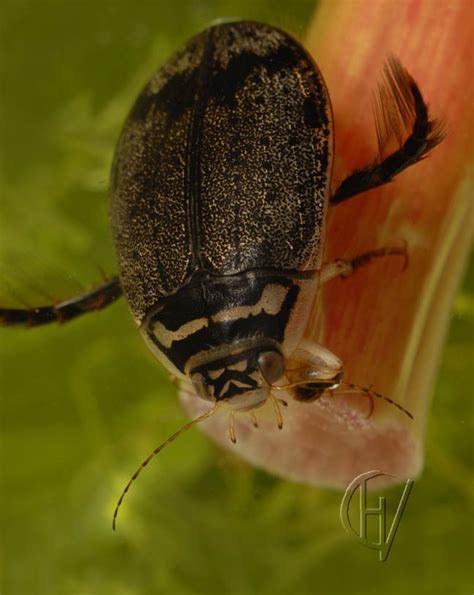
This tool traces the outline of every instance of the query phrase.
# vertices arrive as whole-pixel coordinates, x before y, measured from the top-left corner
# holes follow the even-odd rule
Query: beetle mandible
[[[152,453],[128,483],[114,513],[114,527],[118,508],[133,480],[154,455],[186,429],[214,413],[223,404],[230,406],[230,436],[234,442],[233,412],[253,410],[270,399],[281,428],[282,417],[276,391],[285,387],[297,400],[311,400],[342,383],[343,363],[323,346],[302,338],[320,287],[337,276],[347,276],[376,258],[406,254],[404,248],[382,247],[356,257],[323,264],[325,226],[328,208],[392,180],[396,175],[421,159],[444,137],[440,124],[429,117],[428,108],[416,83],[395,58],[388,59],[377,122],[380,152],[371,164],[352,173],[331,193],[334,136],[330,99],[323,78],[311,57],[295,39],[277,28],[257,22],[244,21],[216,24],[192,38],[156,73],[137,98],[119,138],[112,169],[110,196],[110,215],[120,274],[90,292],[54,305],[30,309],[0,309],[2,324],[38,325],[54,321],[65,322],[84,313],[101,309],[124,294],[141,335],[161,363],[200,397],[212,403],[208,412],[186,425]],[[398,146],[388,155],[384,149],[395,137]]]

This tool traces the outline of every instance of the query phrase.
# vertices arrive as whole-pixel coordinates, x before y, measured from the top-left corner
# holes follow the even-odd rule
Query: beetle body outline
[[[216,25],[192,38],[144,88],[131,111],[118,142],[111,183],[111,221],[125,295],[143,337],[157,358],[177,377],[200,379],[200,394],[217,401],[225,400],[245,409],[267,399],[258,364],[259,354],[270,351],[287,360],[300,342],[317,293],[333,154],[332,117],[328,93],[318,69],[301,45],[279,29],[252,22],[235,22]],[[174,235],[168,252],[163,245],[170,232]]]
[[[310,401],[342,383],[342,362],[325,348],[302,339],[320,285],[338,276],[346,277],[375,258],[396,255],[406,256],[406,248],[382,247],[356,257],[323,264],[324,233],[328,207],[391,181],[396,175],[425,157],[444,137],[443,127],[431,117],[418,85],[395,58],[389,58],[376,119],[380,153],[371,164],[348,175],[332,195],[330,191],[333,133],[329,95],[318,69],[301,45],[279,29],[259,23],[244,21],[216,25],[194,37],[161,68],[139,96],[120,139],[113,170],[111,188],[111,219],[120,265],[120,278],[114,277],[92,291],[54,305],[28,309],[0,308],[1,324],[35,326],[54,321],[65,322],[87,312],[102,309],[125,293],[137,325],[156,355],[172,373],[193,386],[199,396],[216,403],[226,402],[235,409],[250,410],[271,398],[276,407],[278,426],[283,425],[274,393],[286,381],[297,399]],[[266,112],[265,124],[275,126],[270,132],[261,133],[261,109]],[[169,199],[150,202],[150,196],[157,192]],[[387,148],[395,138],[398,147],[387,155]],[[229,121],[240,131],[231,138]],[[221,197],[231,198],[232,212]],[[270,186],[261,189],[262,178]],[[206,122],[208,111],[215,115]]]

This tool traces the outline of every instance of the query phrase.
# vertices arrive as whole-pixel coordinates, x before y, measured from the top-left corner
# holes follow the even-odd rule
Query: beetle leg
[[[408,254],[405,246],[402,247],[391,247],[376,249],[367,252],[351,259],[338,259],[332,262],[325,263],[321,271],[320,281],[321,285],[337,277],[341,277],[346,278],[353,274],[357,269],[369,263],[376,258],[394,255],[404,257],[404,271],[408,264]]]
[[[430,119],[428,108],[417,84],[396,58],[391,57],[384,69],[384,81],[380,84],[375,103],[375,120],[380,154],[372,164],[356,170],[342,181],[329,200],[333,206],[354,196],[390,182],[396,175],[425,157],[445,136],[444,126],[434,119]],[[395,140],[398,148],[388,153],[387,148]]]
[[[315,400],[327,389],[339,383],[343,375],[343,365],[340,359],[319,343],[304,339],[288,359],[285,375],[290,384],[272,387],[273,390],[286,390],[291,389],[291,393],[296,400],[307,401]]]
[[[304,339],[300,345],[290,357],[288,361],[285,375],[290,384],[272,387],[273,390],[291,390],[295,400],[308,403],[313,402],[328,393],[332,397],[336,392],[340,394],[354,392],[361,394],[369,399],[370,403],[369,418],[374,410],[374,397],[384,401],[397,408],[411,419],[413,419],[413,415],[399,403],[373,390],[371,386],[366,388],[352,383],[343,381],[343,369],[342,362],[333,354],[320,344]]]
[[[118,276],[113,278],[90,291],[54,305],[43,306],[34,308],[24,308],[20,309],[8,308],[0,308],[0,325],[9,326],[18,326],[22,325],[30,327],[37,326],[53,322],[64,323],[86,313],[103,309],[112,303],[122,295],[122,290]]]

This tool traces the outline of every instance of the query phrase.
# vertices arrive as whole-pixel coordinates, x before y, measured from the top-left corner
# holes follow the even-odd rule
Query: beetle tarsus
[[[118,299],[122,294],[122,289],[118,277],[114,277],[93,290],[56,304],[31,308],[0,308],[0,325],[7,326],[24,326],[31,327],[38,326],[54,322],[65,323],[86,313],[103,309]]]
[[[404,259],[403,272],[408,267],[408,255],[406,243],[401,247],[386,247],[372,250],[357,256],[351,259],[338,259],[329,263],[325,263],[321,271],[320,283],[322,285],[337,277],[348,278],[358,269],[370,263],[373,259],[389,256],[402,256]]]
[[[375,104],[375,119],[379,150],[379,155],[375,162],[365,167],[356,170],[342,181],[330,200],[332,205],[340,203],[354,196],[390,182],[394,177],[407,168],[426,157],[431,150],[444,139],[445,133],[442,123],[430,117],[427,105],[416,82],[396,58],[391,56],[384,68],[384,80],[379,86]],[[397,149],[388,154],[386,149],[393,141],[397,141]]]

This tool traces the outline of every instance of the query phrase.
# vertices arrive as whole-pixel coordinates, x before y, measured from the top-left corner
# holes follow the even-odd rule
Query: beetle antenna
[[[121,494],[114,511],[112,525],[114,532],[116,528],[116,521],[119,509],[124,499],[132,484],[137,478],[142,471],[157,454],[163,450],[163,448],[172,442],[179,436],[195,425],[205,420],[214,414],[218,407],[217,402],[212,408],[200,416],[191,421],[186,424],[173,434],[165,441],[153,450],[147,458],[142,463],[130,479]]]
[[[411,419],[414,419],[412,414],[410,412],[397,402],[373,390],[372,386],[368,387],[363,387],[352,383],[340,381],[333,384],[329,381],[327,381],[326,386],[322,386],[323,383],[307,379],[279,386],[271,386],[272,390],[286,390],[290,388],[294,388],[300,386],[311,388],[312,383],[321,392],[318,397],[322,395],[323,392],[327,390],[331,393],[339,386],[343,385],[351,389],[355,389],[365,394],[371,401],[371,409],[368,417],[370,417],[373,411],[373,396],[383,400],[396,407]]]
[[[371,410],[369,416],[369,418],[373,411],[373,397],[376,397],[385,401],[391,405],[397,407],[401,411],[406,414],[409,418],[413,420],[413,416],[410,412],[397,402],[373,390],[372,386],[368,387],[364,387],[351,383],[342,381],[337,384],[345,386],[351,389],[355,389],[365,394],[370,398],[371,402]]]

